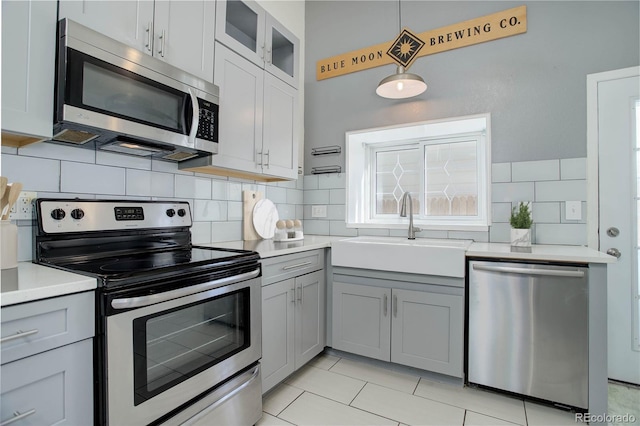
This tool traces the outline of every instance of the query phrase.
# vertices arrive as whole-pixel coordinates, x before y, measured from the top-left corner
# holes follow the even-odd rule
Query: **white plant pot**
[[[519,229],[511,228],[511,246],[516,247],[531,247],[531,229]]]

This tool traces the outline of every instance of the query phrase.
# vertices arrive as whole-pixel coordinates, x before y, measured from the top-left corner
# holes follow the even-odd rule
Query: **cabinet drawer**
[[[94,292],[86,292],[1,308],[1,359],[2,365],[9,362],[94,336],[95,327],[94,314]]]
[[[20,416],[23,420],[15,419],[13,425],[89,425],[93,423],[93,393],[92,338],[79,342],[9,363],[3,364],[0,368],[2,379],[0,390],[0,422],[4,423]]]
[[[262,260],[263,268],[263,285],[267,285],[275,282],[309,273],[324,268],[324,249],[309,251],[287,255],[273,257]]]

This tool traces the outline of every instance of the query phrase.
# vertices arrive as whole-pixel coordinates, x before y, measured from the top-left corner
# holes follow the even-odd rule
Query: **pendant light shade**
[[[422,93],[427,89],[427,85],[421,77],[415,74],[405,72],[405,68],[399,65],[396,73],[383,79],[379,84],[375,92],[381,97],[393,99],[402,99],[416,96]]]

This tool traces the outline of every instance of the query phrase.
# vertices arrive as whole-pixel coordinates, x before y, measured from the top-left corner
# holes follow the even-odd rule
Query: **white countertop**
[[[226,242],[222,242],[203,244],[195,244],[200,246],[211,247],[250,250],[258,252],[262,258],[266,258],[276,256],[329,247],[331,246],[331,242],[346,238],[346,237],[327,236],[309,235],[305,235],[303,240],[287,242],[276,242],[270,239],[265,240],[232,241]]]
[[[2,271],[0,306],[5,306],[95,289],[97,285],[97,279],[27,262],[19,262],[18,267]],[[582,246],[546,245],[532,245],[530,253],[512,251],[509,244],[497,243],[481,243],[473,242],[466,252],[466,257],[476,257],[586,263],[614,263],[617,259],[604,253]],[[330,247],[332,242],[350,237],[334,236],[306,235],[302,241],[282,242],[275,242],[271,240],[237,241],[203,244],[201,246],[250,250],[258,252],[262,258],[277,256]]]
[[[550,245],[531,245],[531,252],[512,251],[510,244],[506,243],[485,243],[473,242],[466,253],[466,257],[482,257],[508,259],[535,260],[566,262],[591,263],[614,263],[617,259],[614,257],[593,249],[582,246]]]
[[[92,290],[97,287],[97,280],[93,278],[27,262],[19,262],[17,268],[2,270],[0,285],[0,306],[5,306],[84,291]]]

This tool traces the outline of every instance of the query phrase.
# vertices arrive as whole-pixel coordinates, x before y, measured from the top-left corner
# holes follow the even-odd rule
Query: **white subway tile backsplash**
[[[304,204],[329,204],[329,190],[305,190],[303,198],[304,198]]]
[[[60,172],[60,190],[63,192],[72,192],[102,195],[125,195],[125,173],[126,169],[117,167],[62,161]]]
[[[512,208],[512,204],[506,202],[504,203],[492,203],[492,215],[491,219],[493,223],[500,223],[509,222]]]
[[[448,231],[448,238],[453,239],[472,240],[476,242],[489,242],[489,232],[481,231]]]
[[[95,151],[95,163],[98,164],[122,167],[133,169],[151,170],[152,166],[150,158],[137,156],[120,154],[104,151]]]
[[[330,222],[327,220],[304,220],[303,225],[304,232],[307,234],[322,235],[330,235]]]
[[[212,193],[212,180],[208,178],[204,178],[196,176],[175,175],[175,196],[179,198],[211,199]]]
[[[211,242],[216,242],[233,241],[242,240],[242,221],[232,221],[230,222],[211,222],[212,233],[211,236]]]
[[[193,176],[195,172],[180,170],[178,163],[174,162],[164,161],[155,159],[151,159],[151,170],[161,172]]]
[[[243,188],[243,184],[239,182],[235,182],[229,181],[228,186],[228,200],[233,201],[243,201],[242,194]],[[267,189],[258,185],[256,190],[265,194]]]
[[[228,201],[227,204],[228,208],[227,212],[227,219],[231,221],[242,220],[243,218],[243,203],[235,201]]]
[[[305,175],[303,181],[303,188],[305,191],[310,190],[314,190],[319,189],[319,175]]]
[[[492,182],[496,183],[503,182],[511,182],[511,163],[494,163],[492,165],[491,176]]]
[[[205,244],[211,242],[211,222],[193,222],[191,229],[192,241],[193,244]]]
[[[126,195],[135,196],[151,196],[151,172],[147,171],[131,169],[126,169]]]
[[[332,220],[341,220],[345,223],[346,213],[346,206],[343,204],[336,204],[332,205],[327,205],[327,219]]]
[[[18,149],[18,154],[22,156],[26,156],[53,159],[79,162],[92,163],[96,163],[96,151],[92,149],[78,149],[78,147],[53,143],[44,142],[27,145]]]
[[[535,202],[537,203],[532,203],[531,208],[532,216],[534,223],[560,223],[560,203],[556,202]]]
[[[587,187],[586,180],[569,180],[565,181],[535,182],[535,202],[552,201],[558,201],[558,202],[567,200],[586,201]]]
[[[18,226],[18,239],[17,243],[18,247],[17,257],[18,261],[28,261],[32,260],[33,251],[33,239],[32,226]]]
[[[358,228],[357,230],[358,236],[389,236],[389,231],[391,231],[387,228]]]
[[[151,172],[151,195],[155,197],[164,197],[171,198],[175,196],[174,186],[175,184],[174,175],[169,173]]]
[[[542,161],[536,161],[516,162],[512,163],[512,182],[532,182],[554,180],[559,180],[560,176],[560,169],[559,160],[544,160]]]
[[[445,230],[423,230],[416,233],[416,237],[425,238],[444,239],[448,238],[448,232]],[[389,236],[396,237],[408,237],[408,228],[404,228],[400,229],[389,229]]]
[[[502,243],[510,243],[510,230],[511,228],[509,223],[493,223],[490,228],[489,237],[490,242]]]
[[[193,207],[193,213],[194,221],[226,221],[228,217],[227,211],[228,209],[227,201],[201,200],[195,199]]]
[[[346,173],[330,173],[328,174],[324,174],[318,175],[318,189],[342,189],[346,187]]]
[[[228,181],[224,180],[214,179],[212,181],[212,193],[211,198],[215,200],[228,200]]]
[[[273,186],[266,186],[266,198],[271,200],[274,203],[287,203],[287,189]]]
[[[26,157],[15,155],[3,154],[1,159],[2,163],[2,175],[8,178],[8,182],[19,182],[23,183],[23,189],[27,191],[35,191],[60,192],[60,161],[33,157]]]
[[[573,158],[571,159],[561,159],[560,162],[561,180],[583,179],[587,178],[586,172],[587,168],[587,158]]]
[[[579,245],[587,245],[587,233],[586,224],[534,224],[535,240],[535,244],[556,244]]]
[[[293,189],[287,189],[286,192],[286,199],[288,204],[302,204],[304,200],[304,192],[303,190]]]
[[[521,182],[519,183],[492,183],[492,193],[491,195],[493,203],[520,201],[529,201],[534,200],[534,182]]]
[[[346,190],[344,189],[330,189],[330,201],[329,199],[330,204],[345,204],[346,202]]]
[[[358,230],[355,228],[347,228],[344,220],[330,220],[329,223],[329,227],[330,235],[345,236],[352,236],[354,237],[358,235]]]
[[[17,155],[18,153],[18,149],[14,147],[11,147],[2,145],[1,147],[0,145],[0,153],[3,154]]]
[[[289,219],[298,219],[302,220],[302,217],[297,217],[296,214],[296,206],[292,204],[277,204],[276,207],[278,212],[279,218],[284,220]]]
[[[287,181],[284,181],[274,182],[275,185],[282,188],[295,189],[296,189],[297,185],[297,184],[296,180],[291,180]]]

